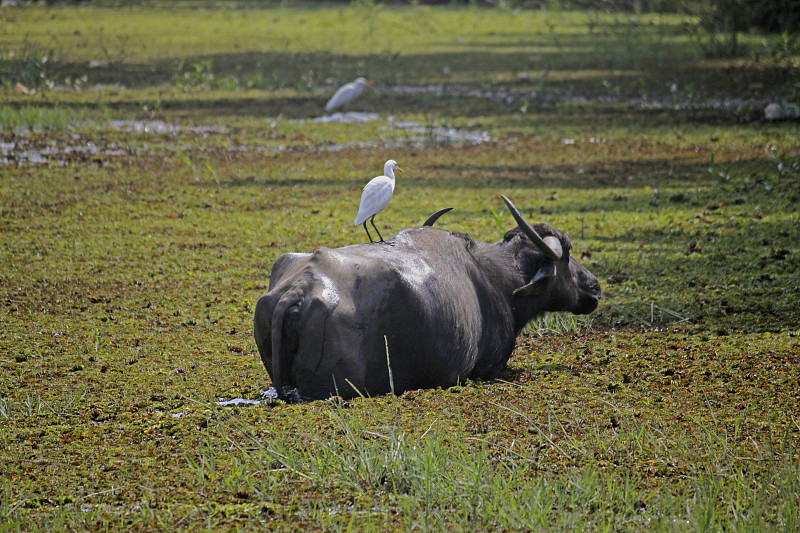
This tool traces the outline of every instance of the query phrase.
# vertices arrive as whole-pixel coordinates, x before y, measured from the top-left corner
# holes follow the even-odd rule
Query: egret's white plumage
[[[326,105],[325,110],[330,111],[336,108],[344,105],[354,100],[361,95],[365,88],[372,86],[364,77],[360,77],[352,82],[344,85],[337,90]]]
[[[384,174],[373,178],[364,188],[362,194],[358,212],[354,222],[354,227],[363,224],[371,243],[374,242],[367,228],[367,220],[370,220],[381,241],[385,243],[374,223],[374,216],[387,207],[391,199],[395,186],[395,181],[394,170],[404,172],[394,160],[387,160],[384,166]]]

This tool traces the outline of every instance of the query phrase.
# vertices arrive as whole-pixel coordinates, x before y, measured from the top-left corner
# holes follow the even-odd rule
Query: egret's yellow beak
[[[396,167],[396,170],[400,171],[401,173],[405,173],[404,172],[400,167]]]

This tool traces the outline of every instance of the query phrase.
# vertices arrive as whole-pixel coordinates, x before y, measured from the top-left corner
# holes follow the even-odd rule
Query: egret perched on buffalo
[[[375,177],[367,183],[363,190],[358,212],[354,222],[354,227],[362,224],[372,244],[374,242],[367,228],[367,219],[371,222],[380,239],[379,242],[392,245],[384,241],[374,222],[374,217],[380,212],[387,207],[391,199],[395,186],[395,181],[394,170],[405,172],[397,165],[396,161],[390,159],[385,162],[383,175]]]
[[[336,108],[344,105],[354,100],[361,95],[365,88],[372,86],[364,77],[360,77],[350,83],[347,83],[338,89],[327,103],[325,109],[328,112]]]

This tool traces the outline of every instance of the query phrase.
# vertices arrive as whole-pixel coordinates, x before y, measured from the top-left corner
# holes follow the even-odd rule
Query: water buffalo
[[[569,311],[579,315],[594,311],[601,293],[597,278],[570,255],[571,245],[569,237],[545,224],[529,225],[508,198],[502,197],[519,225],[494,244],[479,243],[467,235],[433,228],[431,220],[422,227],[404,229],[389,239],[395,246],[360,244],[333,249],[322,247],[311,253],[286,253],[273,266],[268,293],[258,300],[254,318],[254,334],[261,358],[281,398],[295,390],[304,399],[322,399],[336,394],[346,398],[359,394],[372,395],[451,385],[466,379],[490,379],[499,376],[512,352],[517,335],[528,321],[548,311]]]

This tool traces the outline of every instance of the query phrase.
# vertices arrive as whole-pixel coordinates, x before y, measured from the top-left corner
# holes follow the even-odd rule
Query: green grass
[[[584,526],[589,515],[594,527],[627,530],[652,529],[678,529],[704,530],[726,524],[754,531],[771,525],[761,513],[777,511],[788,520],[784,525],[790,531],[795,523],[797,472],[790,462],[795,452],[788,441],[778,443],[784,449],[777,454],[750,449],[742,436],[746,426],[745,416],[735,422],[734,434],[728,436],[726,428],[706,427],[694,437],[671,440],[659,427],[613,414],[610,422],[579,415],[580,400],[562,420],[550,404],[546,402],[547,422],[499,403],[493,406],[519,420],[535,442],[533,448],[515,448],[514,443],[498,442],[494,429],[468,437],[466,442],[452,442],[452,428],[443,433],[433,431],[435,421],[422,433],[406,430],[398,420],[403,410],[403,399],[387,404],[382,419],[363,419],[335,401],[324,419],[333,426],[335,437],[311,438],[300,447],[278,432],[260,438],[237,426],[236,418],[221,412],[218,422],[223,436],[249,471],[276,470],[333,491],[344,486],[365,497],[348,511],[324,501],[306,510],[310,523],[318,528],[342,527],[355,516],[360,517],[359,528],[382,529],[387,520],[397,529],[407,529],[420,522],[433,529],[483,529],[570,530]],[[639,480],[672,470],[683,471],[689,480],[684,491],[643,487]],[[776,468],[755,483],[742,454],[752,461],[777,461],[789,468]],[[789,496],[762,499],[771,483]],[[253,482],[254,489],[267,495],[277,488]],[[553,466],[566,461],[582,468],[571,471]],[[730,504],[728,508],[719,508],[718,499]],[[615,430],[608,432],[601,426],[611,423]],[[471,433],[466,427],[456,427],[456,432]],[[460,389],[448,392],[456,395],[466,393]],[[767,508],[750,508],[754,502]]]
[[[0,132],[7,133],[41,132],[62,131],[76,125],[81,125],[86,119],[87,114],[81,110],[76,110],[69,108],[24,105],[18,108],[7,106],[0,107]]]
[[[777,38],[744,37],[745,55],[727,60],[706,60],[681,16],[359,4],[219,7],[200,2],[117,7],[93,2],[89,5],[0,9],[0,318],[0,531],[61,530],[451,530],[794,531],[798,526],[800,344],[797,123],[761,121],[763,101],[796,99],[798,57],[770,55]],[[434,210],[454,206],[436,226],[495,242],[512,224],[498,196],[508,195],[530,221],[546,221],[571,236],[574,256],[599,277],[604,294],[597,311],[586,317],[552,314],[527,326],[501,379],[381,398],[220,408],[216,398],[256,398],[269,383],[252,338],[253,305],[267,289],[271,265],[281,253],[364,242],[363,230],[351,226],[360,189],[391,156],[406,170],[380,223],[384,235],[422,223]],[[315,122],[335,85],[363,74],[377,85],[353,109],[379,114],[376,121],[352,124]],[[474,145],[431,143],[436,127],[486,132],[493,140]],[[444,94],[391,92],[394,85],[442,85]],[[422,128],[421,141],[403,144],[413,133],[397,124],[408,120]]]

